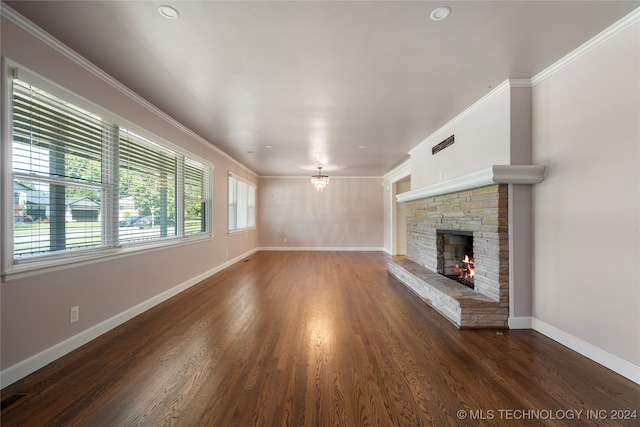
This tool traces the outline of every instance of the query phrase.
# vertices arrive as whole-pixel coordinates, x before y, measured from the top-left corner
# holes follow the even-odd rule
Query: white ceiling
[[[381,176],[406,159],[406,152],[507,78],[528,78],[534,76],[640,5],[639,1],[339,1],[250,1],[160,1],[6,1],[10,6],[174,118],[262,176],[308,175],[321,163],[331,175],[354,176]],[[446,4],[453,10],[448,19],[436,22],[429,19],[432,9]],[[174,6],[181,14],[176,21],[163,18],[156,8],[163,3]]]

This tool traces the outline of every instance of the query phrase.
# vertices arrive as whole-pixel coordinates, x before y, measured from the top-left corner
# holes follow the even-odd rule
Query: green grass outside
[[[14,224],[14,236],[21,236],[34,234],[49,234],[49,223],[26,222],[28,223],[18,223]],[[92,230],[93,229],[100,229],[100,222],[73,222],[65,224],[65,230],[70,231],[74,231],[86,229]]]
[[[68,248],[76,246],[80,247],[95,246],[100,244],[102,239],[101,226],[101,222],[72,222],[70,223],[65,223],[65,231]],[[18,241],[20,237],[29,236],[47,236],[47,239],[21,242],[14,242],[14,253],[24,252],[25,251],[29,252],[34,249],[39,248],[46,250],[50,243],[48,239],[50,228],[50,223],[40,223],[32,222],[30,223],[16,223],[14,226],[14,237]],[[185,234],[193,234],[199,232],[201,225],[200,219],[185,221]],[[154,235],[149,237],[153,239],[161,237]],[[126,229],[136,230],[137,226]],[[169,227],[169,231],[173,231],[173,227]],[[126,231],[122,236],[126,238]],[[152,228],[155,229],[160,228],[157,226]]]

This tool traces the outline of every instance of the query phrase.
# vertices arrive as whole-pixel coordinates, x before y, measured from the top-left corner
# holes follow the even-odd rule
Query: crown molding
[[[411,159],[409,159],[404,162],[383,176],[383,179],[387,180],[392,183],[400,180],[406,177],[411,175]]]
[[[636,23],[640,21],[640,7],[639,7],[588,41],[567,55],[538,74],[531,78],[517,79],[507,79],[473,104],[437,130],[414,147],[409,152],[410,155],[419,147],[427,142],[431,136],[443,132],[482,106],[494,97],[509,88],[530,88],[535,86],[562,69],[621,32]]]
[[[511,88],[531,88],[533,85],[531,79],[527,78],[523,78],[525,79],[509,79],[509,84]]]
[[[312,175],[305,175],[303,176],[299,175],[295,175],[291,176],[258,176],[259,179],[310,179]],[[383,179],[383,176],[341,176],[329,175],[330,180],[341,179]],[[325,175],[327,171],[323,171]]]
[[[178,121],[127,87],[85,58],[73,50],[4,3],[1,3],[0,11],[0,15],[12,22],[25,31],[79,66],[130,99],[187,135],[232,162],[246,170],[255,176],[259,176],[255,172]]]
[[[408,152],[412,156],[414,151],[424,144],[428,142],[432,136],[440,133],[451,127],[465,118],[504,91],[512,88],[519,88],[532,87],[531,79],[508,79],[503,82],[459,114],[419,143]]]
[[[537,165],[495,165],[490,167],[445,181],[406,192],[400,194],[395,197],[398,202],[406,202],[439,195],[481,187],[494,184],[535,184],[543,181],[544,178],[545,166]]]
[[[540,83],[596,48],[634,24],[640,21],[640,7],[639,7],[603,31],[544,70],[530,79],[534,86]]]

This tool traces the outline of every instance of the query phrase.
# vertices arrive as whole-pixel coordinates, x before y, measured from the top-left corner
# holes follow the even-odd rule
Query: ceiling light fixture
[[[166,5],[162,5],[158,7],[158,9],[159,13],[164,17],[168,19],[177,19],[179,16],[179,12],[174,8],[170,6]]]
[[[322,168],[320,165],[318,168],[318,174],[311,177],[311,181],[312,185],[316,188],[317,191],[321,191],[326,187],[327,187],[329,182],[329,178],[327,175],[323,175],[322,172]]]
[[[430,17],[432,20],[437,21],[443,20],[449,16],[452,10],[448,7],[438,7],[431,12]]]

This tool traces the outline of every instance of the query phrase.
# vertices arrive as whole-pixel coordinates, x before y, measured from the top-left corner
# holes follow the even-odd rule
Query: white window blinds
[[[101,207],[113,188],[103,165],[112,163],[112,147],[117,141],[117,128],[99,117],[19,80],[13,80],[12,123],[13,127],[12,166],[14,186],[14,254],[18,257],[43,253],[59,252],[77,248],[98,247],[108,245],[109,239],[103,239],[103,227],[101,219]]]
[[[148,140],[125,129],[121,129],[120,136],[120,156],[119,160],[120,198],[132,203],[135,212],[140,218],[132,224],[122,227],[120,234],[120,239],[122,243],[158,239],[177,235],[176,228],[176,173],[178,158],[176,154],[157,145]]]
[[[9,203],[13,204],[13,245],[14,263],[38,261],[42,256],[70,256],[71,251],[99,250],[172,238],[212,234],[212,168],[184,154],[150,140],[24,81],[15,78],[12,82],[11,123],[12,131],[11,160],[3,159],[3,166],[11,167],[14,188]],[[4,246],[12,243],[3,238]]]
[[[228,228],[229,232],[241,231],[248,229],[255,228],[255,186],[243,180],[232,174],[228,174]]]
[[[202,233],[211,228],[211,219],[210,210],[211,202],[210,171],[202,164],[190,159],[185,160],[184,185],[184,232],[186,235]]]

